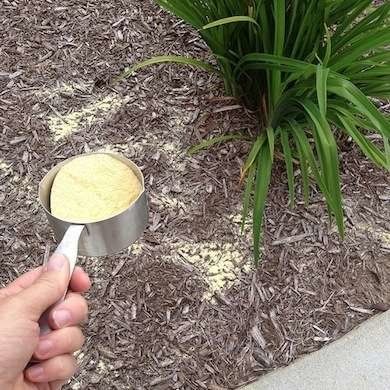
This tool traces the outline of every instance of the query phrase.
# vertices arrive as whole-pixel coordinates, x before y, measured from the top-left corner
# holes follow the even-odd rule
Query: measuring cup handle
[[[71,276],[74,270],[77,258],[78,252],[78,245],[80,237],[82,232],[85,227],[84,225],[71,225],[67,230],[62,240],[58,246],[54,253],[64,255],[68,259],[69,263],[70,271],[69,275]]]
[[[73,273],[77,259],[78,251],[78,246],[80,237],[85,225],[71,225],[67,230],[62,240],[54,253],[61,254],[67,258],[69,262],[69,282]],[[41,317],[39,321],[41,335],[47,334],[51,332],[52,330],[49,325],[48,320],[49,314],[52,308],[51,306]],[[65,291],[63,297],[58,303],[63,301],[66,295],[67,291]]]

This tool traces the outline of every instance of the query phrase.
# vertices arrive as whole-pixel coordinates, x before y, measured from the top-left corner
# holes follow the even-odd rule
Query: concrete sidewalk
[[[257,382],[244,388],[246,390],[390,390],[390,311],[372,318],[342,338],[319,351],[306,356],[287,367],[276,371],[263,377]]]

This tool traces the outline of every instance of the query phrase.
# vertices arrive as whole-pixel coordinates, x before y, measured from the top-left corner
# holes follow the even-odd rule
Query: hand
[[[69,273],[69,267],[67,259],[61,255],[52,255],[45,270],[41,267],[28,272],[0,291],[0,390],[59,390],[75,372],[76,365],[73,353],[81,348],[84,341],[84,337],[78,325],[87,318],[87,302],[80,294],[90,289],[90,280],[86,273],[76,266],[70,284],[70,289],[65,300],[52,308],[49,314],[49,324],[53,331],[47,335],[41,336],[38,320],[45,311],[61,299],[68,287]],[[26,368],[32,358],[41,361]]]

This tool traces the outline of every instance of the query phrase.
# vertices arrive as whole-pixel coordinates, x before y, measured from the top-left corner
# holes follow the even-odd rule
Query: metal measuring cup
[[[60,242],[55,252],[64,255],[69,260],[70,276],[72,275],[77,259],[78,254],[85,256],[104,256],[116,253],[128,247],[136,241],[142,234],[148,223],[148,207],[143,174],[136,164],[124,157],[116,154],[104,152],[98,152],[94,153],[88,153],[84,155],[99,154],[107,154],[117,159],[129,167],[135,173],[141,184],[141,191],[137,199],[125,210],[117,215],[101,221],[97,222],[82,224],[76,222],[60,220],[51,214],[50,201],[51,190],[55,177],[62,167],[69,162],[80,156],[76,156],[66,160],[57,165],[48,172],[39,184],[39,200],[46,214],[48,220],[54,232],[56,240]],[[40,319],[41,334],[45,334],[51,331],[47,321],[48,311]]]

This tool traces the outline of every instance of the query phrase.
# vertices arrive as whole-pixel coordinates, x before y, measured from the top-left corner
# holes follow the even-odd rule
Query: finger
[[[13,302],[16,309],[20,309],[28,318],[34,321],[38,320],[43,312],[59,300],[60,300],[68,287],[69,275],[69,263],[66,257],[62,255],[54,254],[50,259],[46,269],[36,281],[32,285],[15,295]]]
[[[78,325],[83,322],[87,320],[88,312],[88,307],[87,302],[80,294],[69,292],[64,301],[55,306],[49,313],[49,324],[52,329],[59,329],[64,328],[70,326]]]
[[[9,285],[2,289],[2,293],[4,293],[8,296],[10,295],[14,295],[31,286],[41,275],[43,270],[42,265],[22,275],[12,282]],[[70,288],[74,291],[83,293],[89,290],[91,286],[91,282],[89,277],[81,267],[76,267],[73,273],[70,283]]]
[[[8,295],[14,295],[18,293],[26,288],[30,286],[38,279],[42,272],[42,267],[38,267],[38,268],[33,269],[22,275],[12,282],[2,290],[2,292]]]
[[[39,383],[59,381],[67,380],[71,378],[74,374],[77,368],[75,358],[71,355],[61,355],[32,366],[27,369],[25,373],[26,378],[30,381],[34,383]]]
[[[91,282],[89,277],[87,273],[81,268],[80,267],[76,267],[73,273],[70,283],[70,289],[75,292],[82,293],[83,293],[89,290],[91,286]]]
[[[67,327],[67,328],[56,330],[45,336],[40,338],[40,340],[34,354],[34,357],[39,360],[47,360],[54,357],[67,354],[71,354],[81,349],[82,345],[84,344],[85,338],[80,328],[78,327]]]

